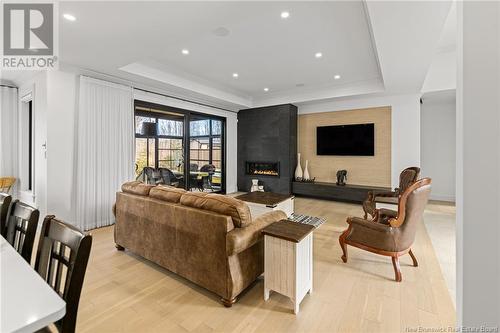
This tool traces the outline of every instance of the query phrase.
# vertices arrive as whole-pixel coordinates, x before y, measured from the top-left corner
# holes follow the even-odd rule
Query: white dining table
[[[0,332],[4,333],[17,332],[33,332],[46,326],[60,319],[65,315],[66,309],[66,303],[41,277],[1,235],[0,237]]]

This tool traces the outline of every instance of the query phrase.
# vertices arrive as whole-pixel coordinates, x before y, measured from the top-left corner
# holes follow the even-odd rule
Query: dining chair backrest
[[[4,193],[0,193],[0,232],[1,236],[6,236],[6,226],[7,218],[12,199],[12,197],[11,196]]]
[[[210,164],[207,164],[203,165],[200,169],[201,172],[207,172],[212,174],[215,173],[216,169],[215,165]]]
[[[12,203],[6,222],[6,233],[5,238],[28,263],[31,263],[32,252],[39,218],[39,210],[17,200]]]
[[[148,184],[156,185],[156,171],[154,168],[150,167],[144,167],[143,172],[145,177],[145,181],[144,182]]]
[[[60,332],[74,332],[75,330],[78,308],[80,296],[91,248],[92,240],[92,236],[81,231],[73,226],[56,219],[55,216],[49,215],[44,220],[41,231],[35,265],[35,269],[46,282],[63,298],[66,303],[66,313],[64,317],[54,324]]]
[[[174,173],[169,169],[167,168],[162,168],[162,167],[158,169],[160,176],[163,182],[163,184],[168,185],[174,186],[178,184],[178,180]]]

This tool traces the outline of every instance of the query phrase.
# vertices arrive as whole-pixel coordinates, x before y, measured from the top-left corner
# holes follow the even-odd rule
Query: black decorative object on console
[[[347,175],[347,170],[338,170],[336,176],[337,176],[337,180],[336,184],[339,186],[344,186],[346,185]]]

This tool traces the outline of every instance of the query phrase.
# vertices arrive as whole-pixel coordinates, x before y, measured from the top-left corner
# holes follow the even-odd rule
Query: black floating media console
[[[301,182],[294,182],[292,184],[292,191],[294,195],[311,197],[323,199],[356,203],[362,203],[367,197],[368,191],[387,191],[391,188],[357,185],[351,185],[347,184],[343,186],[336,185],[335,183],[317,182],[313,183]]]

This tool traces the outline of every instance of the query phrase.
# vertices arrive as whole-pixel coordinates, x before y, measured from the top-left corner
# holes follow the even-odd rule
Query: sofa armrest
[[[253,220],[251,224],[243,228],[236,228],[227,233],[226,240],[226,248],[228,256],[239,253],[249,248],[259,241],[262,237],[261,233],[262,229],[271,224],[287,218],[286,214],[282,211],[278,210],[266,213]]]

